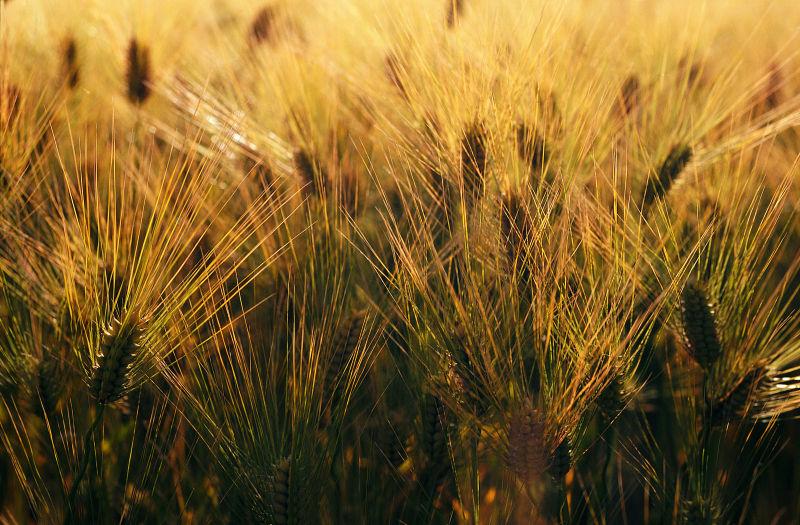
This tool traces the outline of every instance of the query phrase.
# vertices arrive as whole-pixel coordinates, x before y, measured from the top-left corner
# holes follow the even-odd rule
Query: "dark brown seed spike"
[[[447,0],[448,3],[447,8],[446,19],[446,23],[448,28],[452,28],[456,25],[463,14],[465,6],[465,0]]]
[[[526,405],[518,410],[511,418],[508,436],[508,451],[507,462],[510,470],[524,482],[528,483],[540,475],[547,468],[547,460],[544,445],[544,425],[537,411],[530,405]]]
[[[127,91],[128,99],[133,103],[139,105],[145,102],[149,97],[151,93],[151,75],[150,52],[148,48],[141,45],[135,37],[130,42],[128,50],[127,77]]]
[[[778,107],[783,99],[783,87],[785,82],[781,68],[777,63],[773,62],[769,67],[767,83],[764,89],[764,95],[763,97],[765,109],[769,111]]]
[[[471,209],[481,198],[485,190],[486,180],[486,171],[488,162],[487,147],[488,140],[486,130],[480,122],[476,122],[465,133],[461,142],[461,160],[464,189],[464,199],[467,209]]]
[[[73,38],[69,38],[64,44],[63,53],[63,71],[66,85],[70,89],[77,87],[80,77],[80,73],[77,58],[78,51],[76,42]]]
[[[641,88],[639,79],[634,73],[625,79],[620,91],[619,106],[623,115],[631,115],[639,105]]]
[[[683,289],[681,307],[685,345],[687,350],[692,357],[704,370],[708,370],[716,362],[722,351],[720,342],[717,334],[716,315],[704,291],[696,283],[688,283]]]
[[[251,42],[255,44],[268,43],[273,43],[274,39],[274,28],[276,15],[275,10],[272,6],[264,6],[255,15],[251,24],[249,36]]]

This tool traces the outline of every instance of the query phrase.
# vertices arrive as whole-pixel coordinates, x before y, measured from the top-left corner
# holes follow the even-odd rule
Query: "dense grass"
[[[10,0],[0,8],[0,523],[649,523],[796,523],[800,518],[800,296],[799,150],[800,94],[796,5],[792,1],[562,1],[490,0],[100,1]]]

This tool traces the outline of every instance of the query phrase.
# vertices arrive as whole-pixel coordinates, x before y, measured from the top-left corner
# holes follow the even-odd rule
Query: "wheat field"
[[[124,524],[797,524],[800,520],[800,13],[796,0],[46,0],[0,0],[0,524]]]

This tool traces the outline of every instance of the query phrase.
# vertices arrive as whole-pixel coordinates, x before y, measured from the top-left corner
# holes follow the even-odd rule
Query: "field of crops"
[[[800,516],[800,4],[786,0],[0,0],[0,524],[598,524],[798,524]]]

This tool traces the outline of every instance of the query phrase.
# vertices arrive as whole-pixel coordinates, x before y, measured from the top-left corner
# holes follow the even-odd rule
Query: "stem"
[[[89,462],[89,449],[92,445],[93,434],[100,424],[103,416],[105,405],[100,403],[97,413],[93,422],[90,426],[85,435],[83,445],[83,457],[76,477],[72,485],[68,498],[67,510],[68,514],[65,520],[65,524],[73,523],[74,515],[75,498],[81,482],[86,473]]]
[[[604,500],[603,504],[608,504],[611,498],[609,490],[609,480],[612,476],[611,467],[613,458],[615,454],[616,442],[616,427],[612,424],[610,425],[608,439],[606,443],[606,455],[601,473],[601,493]]]

